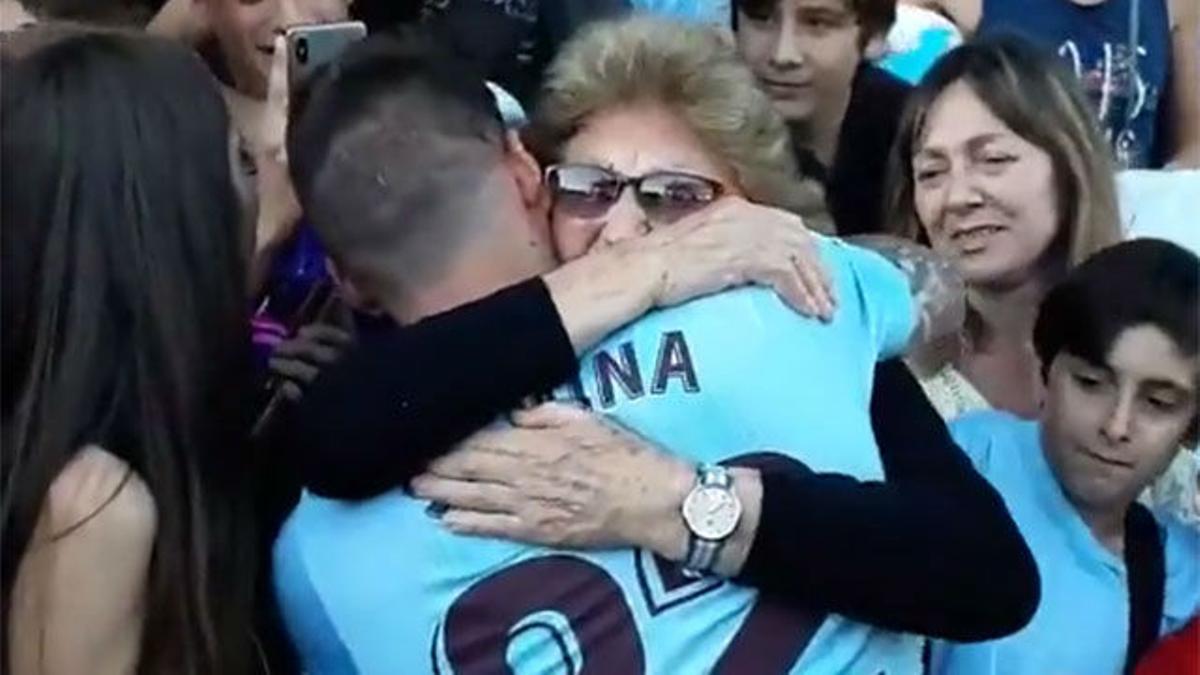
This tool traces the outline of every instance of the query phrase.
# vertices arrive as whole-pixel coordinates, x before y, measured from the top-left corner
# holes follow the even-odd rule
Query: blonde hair
[[[798,172],[788,130],[765,93],[739,57],[727,34],[706,26],[685,24],[644,15],[621,20],[596,22],[567,43],[551,65],[527,136],[531,146],[542,161],[557,161],[560,148],[594,114],[617,107],[648,102],[663,104],[681,117],[711,153],[731,166],[745,195],[751,200],[804,215],[808,228],[827,232],[832,229],[821,189],[814,181],[803,179]]]
[[[1075,267],[1093,254],[1122,240],[1116,192],[1115,171],[1107,146],[1074,77],[1064,71],[1058,61],[1027,42],[1007,35],[970,41],[941,57],[912,93],[892,151],[884,221],[889,232],[923,242],[927,240],[914,208],[915,184],[911,160],[924,134],[928,110],[946,89],[958,82],[966,83],[987,108],[1017,134],[1045,151],[1052,160],[1060,218],[1058,234],[1046,255],[1056,256],[1060,272]]]

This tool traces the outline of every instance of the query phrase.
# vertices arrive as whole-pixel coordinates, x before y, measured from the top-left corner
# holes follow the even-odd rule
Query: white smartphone
[[[322,66],[334,60],[353,42],[363,39],[367,35],[366,25],[358,21],[293,26],[286,31],[286,43],[288,51],[288,75],[290,91],[295,91]]]

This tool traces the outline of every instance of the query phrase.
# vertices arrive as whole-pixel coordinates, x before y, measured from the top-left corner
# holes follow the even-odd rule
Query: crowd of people
[[[1200,5],[1189,0],[994,0],[903,5],[905,11],[937,11],[963,35],[910,84],[887,68],[898,0],[91,0],[0,0],[0,256],[2,260],[2,667],[19,674],[433,673],[1182,674],[1200,670],[1200,257],[1184,242],[1132,236],[1120,182],[1134,168],[1200,196]],[[303,81],[290,73],[286,29],[357,19],[369,32]]]

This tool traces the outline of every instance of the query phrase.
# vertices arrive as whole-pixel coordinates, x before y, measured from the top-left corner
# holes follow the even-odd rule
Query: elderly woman
[[[761,519],[748,518],[731,539],[714,570],[783,595],[796,603],[891,629],[931,633],[966,640],[1011,632],[1027,619],[1036,600],[1036,579],[1029,558],[997,496],[975,475],[901,364],[881,365],[871,410],[886,481],[813,472],[798,461],[781,467],[738,470],[738,482],[751,488],[742,496]],[[803,222],[788,211],[753,205],[745,197],[781,206],[812,203],[813,193],[794,181],[784,126],[726,42],[710,31],[645,20],[597,26],[568,47],[553,67],[544,103],[534,121],[535,146],[544,160],[555,162],[546,172],[554,203],[552,228],[559,255],[578,264],[644,238],[659,239],[679,224],[707,219],[739,222],[752,233],[754,221],[775,221],[799,229]],[[589,415],[554,407],[518,416],[516,428],[485,432],[416,482],[416,492],[451,506],[443,521],[456,530],[562,545],[641,544],[670,559],[683,560],[689,535],[677,513],[696,470]],[[317,493],[344,498],[365,498],[408,480],[430,457],[446,450],[427,440],[471,432],[471,422],[462,414],[457,428],[408,429],[393,411],[370,415],[355,389],[367,386],[388,400],[401,400],[382,349],[356,353],[317,382],[303,404],[300,427],[307,483]],[[872,645],[893,644],[905,663],[916,664],[915,644],[879,629]],[[441,406],[478,407],[469,385]],[[484,507],[471,495],[501,495]],[[814,651],[837,660],[827,645]],[[343,401],[358,400],[351,412]]]

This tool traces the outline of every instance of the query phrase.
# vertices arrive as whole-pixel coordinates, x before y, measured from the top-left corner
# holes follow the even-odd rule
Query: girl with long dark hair
[[[134,35],[95,33],[70,36],[2,65],[2,307],[3,317],[2,474],[4,665],[15,673],[242,673],[253,663],[252,607],[255,544],[244,448],[247,311],[244,280],[250,233],[243,230],[231,175],[229,122],[221,99],[199,60],[180,47]]]

